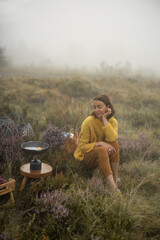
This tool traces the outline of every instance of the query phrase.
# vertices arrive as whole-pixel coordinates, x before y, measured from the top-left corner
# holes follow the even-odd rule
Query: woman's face
[[[106,106],[102,101],[94,100],[93,103],[93,111],[97,117],[97,118],[102,119],[102,116],[106,113],[108,108],[110,107],[108,106]]]

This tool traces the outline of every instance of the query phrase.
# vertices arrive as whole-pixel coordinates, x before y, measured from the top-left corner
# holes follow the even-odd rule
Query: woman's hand
[[[102,142],[97,142],[95,145],[95,147],[100,147],[101,146],[105,147],[109,155],[111,155],[111,154],[116,152],[115,148],[111,145],[105,142],[101,141]]]
[[[110,115],[112,111],[110,107],[109,108],[108,106],[107,111],[102,117],[102,119],[106,118]]]
[[[111,107],[110,109],[108,106],[107,111],[102,117],[102,121],[103,119],[104,126],[107,126],[108,122],[107,118],[111,113],[112,112]]]

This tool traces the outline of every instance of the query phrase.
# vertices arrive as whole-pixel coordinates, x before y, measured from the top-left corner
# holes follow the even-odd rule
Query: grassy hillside
[[[0,79],[0,116],[10,116],[11,113],[22,112],[26,122],[30,123],[34,131],[34,137],[30,136],[22,139],[7,140],[1,139],[0,144],[0,175],[7,180],[10,176],[16,179],[15,204],[12,205],[8,195],[0,196],[0,239],[32,239],[36,240],[43,239],[104,240],[108,239],[113,240],[160,240],[160,184],[160,147],[160,131],[159,124],[160,114],[159,110],[160,102],[160,80],[153,76],[145,76],[135,73],[130,74],[126,69],[103,69],[88,73],[85,69],[72,71],[67,70],[59,72],[55,70],[41,69],[34,69],[33,73],[26,69],[10,69],[9,74],[6,70]],[[82,121],[92,112],[92,98],[98,94],[107,94],[111,98],[116,110],[115,116],[119,123],[120,167],[119,173],[120,179],[119,186],[122,192],[122,197],[115,197],[108,188],[104,179],[98,170],[87,173],[77,161],[63,150],[51,148],[39,158],[53,167],[53,176],[45,182],[43,178],[39,180],[29,180],[23,193],[19,194],[18,190],[22,179],[18,169],[23,162],[28,163],[33,157],[24,155],[20,148],[20,143],[29,140],[39,140],[50,124],[53,130],[56,126],[55,134],[64,130],[68,131],[72,128],[79,132]]]

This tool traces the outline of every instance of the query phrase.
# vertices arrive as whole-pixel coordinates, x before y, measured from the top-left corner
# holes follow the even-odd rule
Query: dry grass
[[[44,179],[33,181],[29,181],[22,196],[18,194],[18,188],[22,179],[19,172],[15,174],[16,182],[15,205],[11,207],[9,199],[1,199],[0,228],[0,239],[21,239],[25,240],[56,239],[93,240],[97,239],[128,240],[159,240],[160,224],[159,218],[160,206],[159,201],[160,195],[159,151],[155,149],[151,159],[144,160],[144,150],[139,147],[139,154],[135,154],[134,150],[127,153],[130,158],[121,161],[120,168],[120,188],[122,192],[122,198],[117,198],[109,192],[105,182],[99,171],[91,172],[85,172],[79,163],[72,156],[73,149],[69,148],[66,141],[66,149],[68,154],[63,150],[56,152],[49,151],[42,156],[42,161],[48,162],[53,168],[53,176],[45,182]],[[64,70],[59,73],[57,69],[34,69],[33,75],[30,68],[10,69],[11,77],[3,76],[0,80],[0,115],[3,116],[12,112],[22,112],[26,121],[31,124],[35,132],[34,140],[38,140],[41,134],[50,122],[53,126],[62,127],[67,126],[74,129],[79,133],[82,121],[92,112],[92,96],[97,93],[102,93],[110,96],[116,109],[116,117],[119,123],[119,134],[128,139],[136,139],[141,132],[145,133],[154,145],[159,146],[160,142],[160,132],[158,128],[160,99],[159,94],[160,83],[158,79],[152,76],[148,77],[134,74],[130,76],[122,69],[110,69],[103,66],[103,69],[90,73],[83,70]],[[53,200],[58,208],[69,209],[69,214],[65,216],[65,225],[63,216],[54,207]],[[36,204],[35,198],[40,197],[43,192],[47,194],[47,208],[43,203],[46,198],[41,198],[41,205]],[[53,222],[52,214],[42,213],[49,210],[59,215]],[[7,170],[3,173],[6,178],[11,168]],[[60,197],[61,206],[58,205],[57,197]],[[49,199],[53,195],[55,199]]]

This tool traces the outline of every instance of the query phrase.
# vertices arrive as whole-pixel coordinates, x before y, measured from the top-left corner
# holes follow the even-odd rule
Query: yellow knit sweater
[[[83,123],[82,122],[81,131],[79,137],[79,143],[74,153],[74,157],[78,160],[82,161],[84,157],[84,154],[91,151],[94,147],[96,143],[97,142],[102,141],[111,142],[115,141],[118,137],[118,132],[117,134],[118,129],[118,125],[117,120],[113,117],[110,118],[108,122],[107,126],[104,126],[103,121],[99,120],[100,119],[93,117],[95,116],[89,116],[89,117],[85,119]]]

